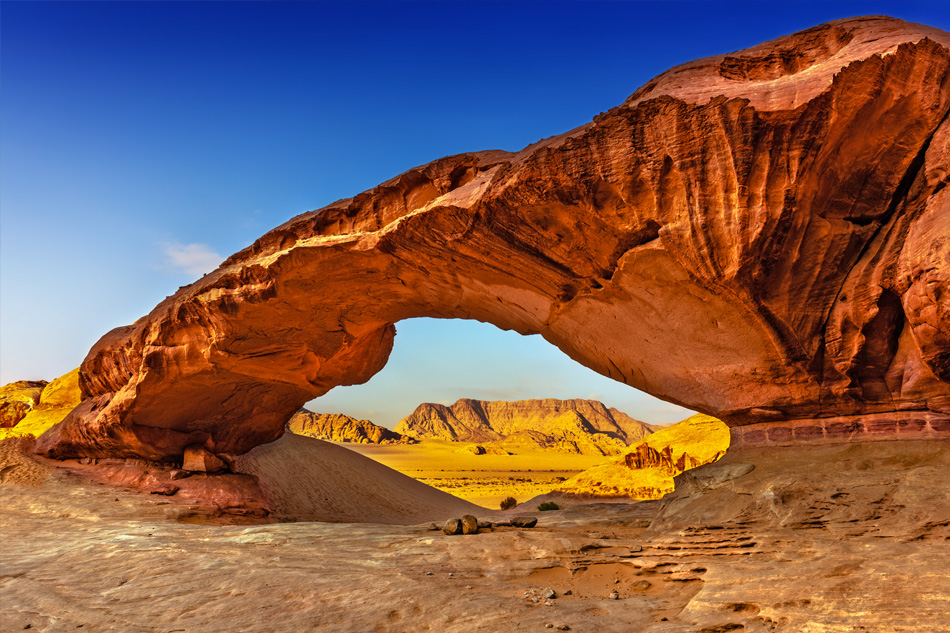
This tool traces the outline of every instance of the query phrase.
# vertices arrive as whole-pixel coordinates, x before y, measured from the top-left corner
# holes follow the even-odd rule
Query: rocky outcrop
[[[415,411],[397,424],[396,430],[404,435],[417,438],[479,443],[483,448],[492,447],[506,453],[512,450],[525,449],[599,455],[612,455],[622,452],[628,444],[639,440],[653,432],[651,427],[597,401],[576,399],[566,400],[549,399],[514,401],[487,401],[461,399],[451,406],[429,403],[420,404]]]
[[[241,453],[278,437],[297,408],[335,386],[363,383],[385,366],[399,320],[421,316],[476,319],[525,334],[538,333],[583,365],[669,401],[722,418],[730,425],[795,425],[800,421],[842,416],[860,424],[899,412],[920,415],[918,430],[900,436],[933,437],[950,435],[950,221],[950,120],[950,36],[942,31],[879,16],[832,22],[748,49],[680,65],[648,82],[622,104],[569,133],[540,141],[518,152],[486,151],[443,158],[409,171],[367,192],[291,219],[227,260],[215,271],[163,301],[146,318],[106,334],[90,351],[81,370],[82,404],[36,443],[47,456],[101,455],[173,460],[195,442],[217,453]]]
[[[66,417],[82,400],[78,382],[79,369],[78,368],[48,383],[44,381],[17,381],[0,389],[0,418],[6,422],[0,424],[0,438],[11,436],[38,436]]]
[[[315,413],[305,409],[301,409],[287,422],[287,430],[296,434],[329,441],[352,443],[385,444],[407,444],[416,442],[413,438],[407,437],[383,427],[377,425],[368,420],[358,420],[342,414],[325,414]]]
[[[44,381],[32,381],[24,380],[7,384],[0,388],[0,428],[8,428],[16,426],[40,401],[40,395],[48,383]]]
[[[700,414],[661,429],[622,454],[576,475],[558,487],[558,493],[587,497],[631,497],[639,499],[657,499],[674,490],[674,477],[688,470],[717,460],[724,455],[730,444],[730,434],[725,424],[714,418]]]

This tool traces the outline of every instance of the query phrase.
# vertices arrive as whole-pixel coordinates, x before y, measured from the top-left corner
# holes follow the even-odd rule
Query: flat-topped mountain
[[[367,420],[358,420],[342,414],[331,414],[315,413],[305,409],[301,409],[287,422],[287,430],[299,435],[303,435],[323,440],[352,443],[373,444],[415,443],[415,439],[407,437]]]
[[[509,401],[485,401],[461,398],[451,406],[429,403],[420,404],[414,412],[399,422],[395,432],[420,439],[434,439],[465,442],[490,443],[506,449],[537,448],[576,453],[612,455],[624,451],[629,444],[640,440],[654,432],[652,427],[598,401],[579,399],[560,400],[552,399]]]

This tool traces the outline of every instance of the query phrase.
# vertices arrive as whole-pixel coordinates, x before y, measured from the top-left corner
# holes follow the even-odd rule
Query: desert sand
[[[541,450],[519,449],[517,454],[502,455],[494,454],[475,455],[462,449],[470,444],[440,440],[424,440],[414,445],[339,444],[347,449],[359,453],[422,482],[484,507],[497,509],[501,500],[509,496],[514,497],[519,503],[549,492],[568,479],[603,462],[605,457],[601,455],[568,454]]]
[[[661,501],[577,506],[567,510],[538,513],[539,526],[529,530],[503,528],[467,536],[447,536],[422,525],[302,522],[249,525],[193,524],[173,498],[126,491],[103,485],[77,484],[72,475],[41,465],[1,444],[4,484],[0,486],[2,548],[0,552],[0,630],[156,632],[427,631],[542,631],[549,624],[587,632],[713,633],[727,631],[914,632],[947,630],[950,625],[950,490],[950,448],[944,442],[882,442],[870,444],[816,447],[806,455],[795,447],[732,451],[722,460],[680,476],[677,491]],[[498,517],[500,513],[485,511],[478,518]]]

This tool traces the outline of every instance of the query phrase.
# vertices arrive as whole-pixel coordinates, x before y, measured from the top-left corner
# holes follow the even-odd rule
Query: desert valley
[[[694,633],[797,631],[815,633],[950,631],[950,139],[950,33],[881,15],[828,22],[736,52],[697,59],[663,72],[584,125],[516,151],[489,150],[453,155],[421,165],[356,196],[295,216],[162,301],[145,316],[103,334],[76,369],[56,378],[19,380],[0,387],[0,631],[153,633],[239,631],[474,632],[540,631]],[[583,367],[697,413],[675,423],[657,424],[594,398],[490,399],[420,402],[390,426],[309,405],[335,388],[367,383],[389,362],[401,320],[423,318],[476,320],[547,341]]]

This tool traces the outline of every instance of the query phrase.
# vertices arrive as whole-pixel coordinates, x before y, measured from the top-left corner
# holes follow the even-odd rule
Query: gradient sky
[[[950,12],[945,2],[523,2],[346,2],[5,2],[0,3],[0,384],[19,379],[56,377],[78,365],[91,345],[109,329],[136,320],[164,298],[289,217],[353,195],[414,166],[445,155],[492,148],[512,150],[572,128],[618,104],[648,79],[671,66],[699,57],[733,51],[832,19],[867,14],[886,14],[950,30]],[[450,403],[458,398],[593,397],[649,422],[675,422],[687,413],[580,367],[538,337],[523,337],[479,323],[422,319],[399,324],[395,350],[388,366],[367,385],[336,389],[310,406],[317,410],[343,412],[391,426],[423,400]]]

